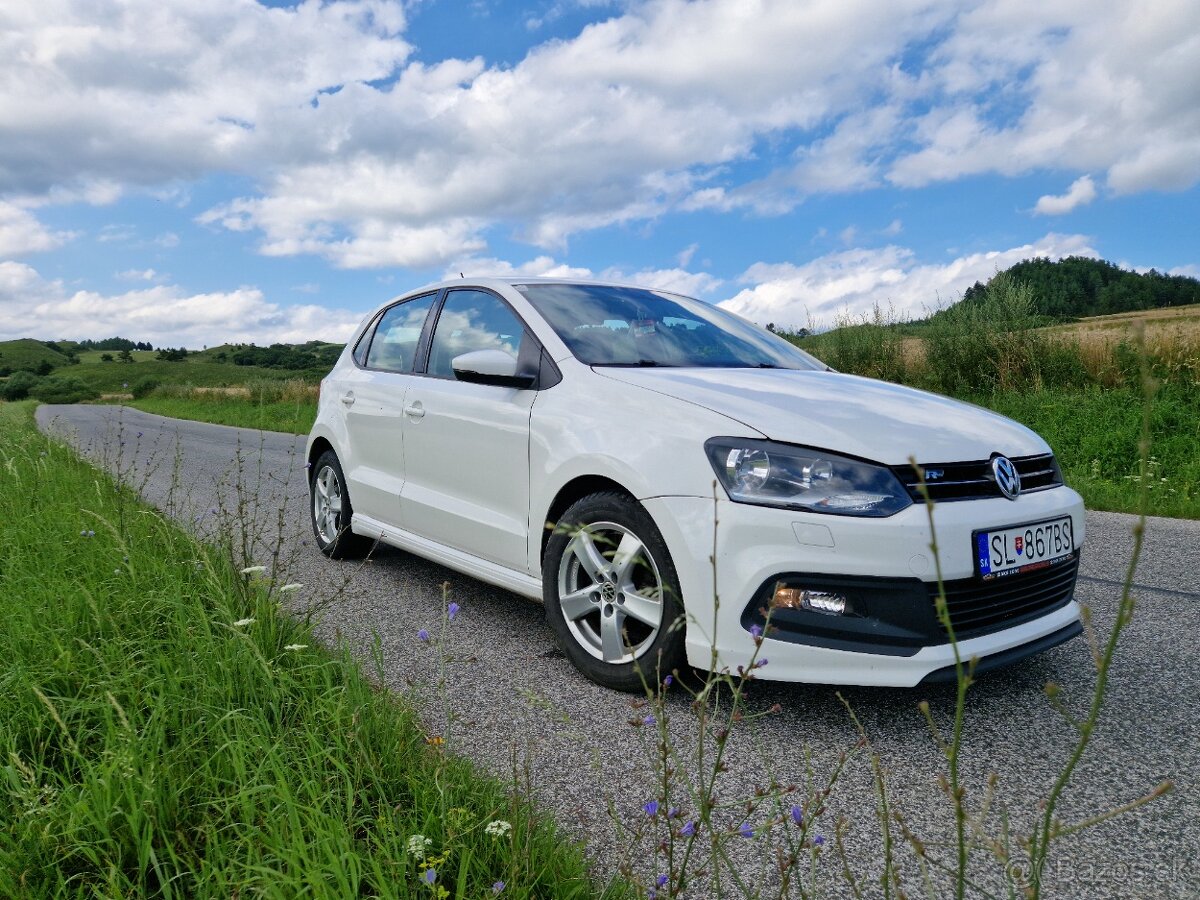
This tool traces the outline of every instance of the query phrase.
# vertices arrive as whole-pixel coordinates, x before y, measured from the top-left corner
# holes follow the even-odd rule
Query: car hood
[[[887,382],[826,371],[770,369],[669,368],[632,368],[596,367],[596,374],[704,407],[735,420],[775,440],[839,452],[892,465],[907,463],[912,456],[924,464],[986,459],[994,453],[1017,456],[1049,452],[1046,443],[1027,427],[980,407]]]

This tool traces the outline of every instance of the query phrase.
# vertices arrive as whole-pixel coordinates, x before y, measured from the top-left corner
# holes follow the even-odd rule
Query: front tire
[[[353,511],[340,462],[333,450],[327,450],[321,455],[313,466],[310,484],[310,502],[309,506],[314,536],[318,547],[326,556],[335,559],[354,558],[364,556],[371,543],[350,530]]]
[[[566,656],[591,680],[608,688],[637,693],[684,665],[683,611],[677,574],[661,534],[646,510],[632,498],[612,491],[590,495],[576,502],[561,516],[548,542],[543,565],[543,586],[546,615]]]

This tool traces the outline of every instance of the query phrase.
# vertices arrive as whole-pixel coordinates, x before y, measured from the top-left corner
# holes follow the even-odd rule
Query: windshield
[[[526,284],[515,286],[550,325],[577,358],[585,364],[600,366],[639,366],[826,369],[822,363],[781,338],[706,303],[676,295],[643,289],[587,284]]]

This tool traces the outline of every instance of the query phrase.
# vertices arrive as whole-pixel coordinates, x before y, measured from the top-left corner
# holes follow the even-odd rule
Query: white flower
[[[284,646],[284,651],[298,651],[303,650],[308,648],[308,645],[302,644],[292,644]]]
[[[432,840],[417,833],[408,839],[407,850],[408,854],[418,860],[424,860],[426,849],[432,845]]]
[[[511,823],[501,820],[492,820],[484,829],[486,834],[494,838],[499,839],[505,837],[511,829]]]
[[[243,618],[234,622],[233,625],[235,627],[242,627],[247,626],[253,624],[256,620],[253,618]]]
[[[304,586],[298,583],[291,583],[281,587],[279,590],[280,593],[288,593],[300,590]]]
[[[259,574],[265,572],[266,567],[261,565],[257,565],[244,568],[241,570],[241,574],[246,575]]]

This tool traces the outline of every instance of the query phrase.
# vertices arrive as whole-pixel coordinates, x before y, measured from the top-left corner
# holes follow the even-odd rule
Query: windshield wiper
[[[619,362],[597,363],[592,365],[606,367],[667,367],[667,364],[648,359],[640,359],[635,362]]]

